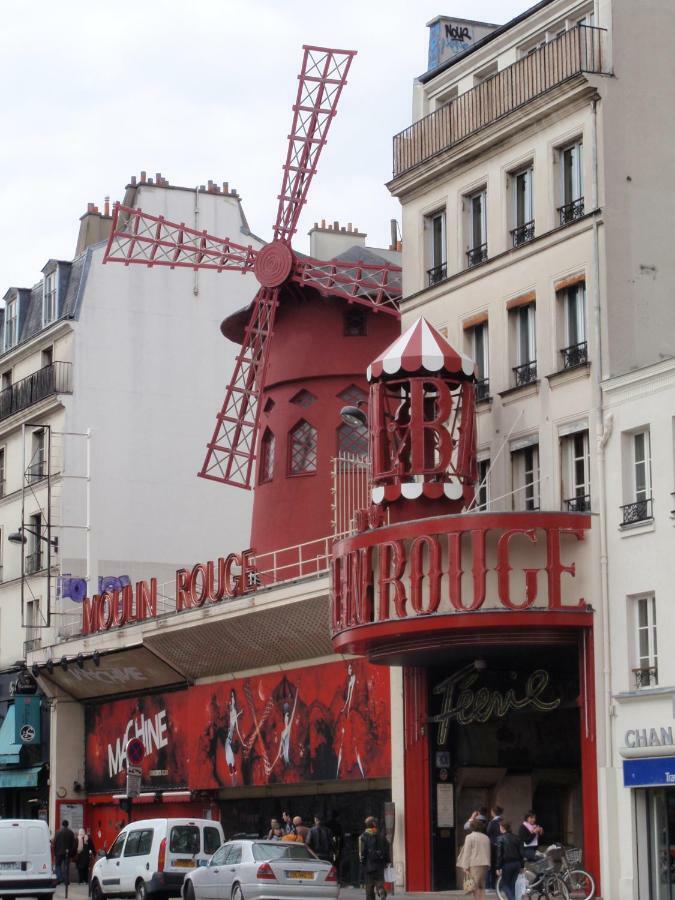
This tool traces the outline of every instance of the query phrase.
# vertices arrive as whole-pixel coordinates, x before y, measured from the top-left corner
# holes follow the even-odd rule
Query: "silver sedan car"
[[[185,878],[182,890],[183,900],[338,900],[338,886],[336,870],[330,863],[318,859],[306,845],[298,842],[255,840],[232,840],[221,846],[211,858],[208,865],[190,871]]]

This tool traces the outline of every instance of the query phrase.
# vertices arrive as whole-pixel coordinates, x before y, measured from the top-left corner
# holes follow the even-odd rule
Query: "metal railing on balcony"
[[[585,210],[584,201],[584,197],[580,197],[565,204],[558,208],[560,220],[560,225],[563,226],[583,216]]]
[[[489,400],[490,396],[490,389],[489,378],[484,378],[476,381],[476,401],[481,402]]]
[[[427,285],[432,286],[447,278],[447,263],[442,263],[427,270]]]
[[[535,222],[533,220],[511,229],[512,243],[513,248],[518,247],[532,240],[535,235]]]
[[[0,421],[28,408],[54,394],[72,392],[71,377],[71,363],[63,362],[55,362],[20,380],[0,392]]]
[[[563,369],[571,369],[586,364],[588,360],[587,349],[587,342],[583,341],[560,350],[563,364]]]
[[[535,382],[537,379],[537,362],[534,360],[513,368],[515,383],[515,387],[520,387]]]
[[[658,685],[658,670],[657,666],[643,666],[632,670],[635,681],[635,686],[637,690],[654,685],[654,686]]]
[[[591,498],[590,494],[586,494],[563,500],[563,502],[568,512],[589,512],[591,509]]]
[[[606,73],[605,54],[605,29],[579,25],[567,31],[407,128],[393,138],[393,176],[397,177],[511,113],[529,102],[577,75],[585,73]]]
[[[487,260],[488,255],[487,250],[487,243],[484,243],[467,251],[467,263],[468,267],[473,267]]]
[[[653,499],[652,497],[635,501],[620,507],[622,514],[622,525],[629,525],[653,519]]]

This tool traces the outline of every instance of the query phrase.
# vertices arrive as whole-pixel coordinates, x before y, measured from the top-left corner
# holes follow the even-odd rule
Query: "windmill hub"
[[[294,261],[293,252],[287,244],[280,240],[276,240],[262,248],[257,255],[254,270],[255,276],[263,287],[272,288],[281,286],[287,279],[291,273]]]

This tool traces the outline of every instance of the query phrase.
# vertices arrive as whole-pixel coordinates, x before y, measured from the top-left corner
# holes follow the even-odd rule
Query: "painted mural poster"
[[[386,777],[390,775],[389,674],[386,667],[376,667],[357,659],[193,687],[186,690],[115,701],[88,707],[86,725],[86,782],[90,792],[118,792],[125,784],[125,746],[130,737],[141,736],[147,749],[142,771],[144,789],[174,788],[217,789],[232,786]]]

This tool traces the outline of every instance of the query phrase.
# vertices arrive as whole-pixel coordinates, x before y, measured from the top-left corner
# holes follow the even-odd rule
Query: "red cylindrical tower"
[[[341,408],[367,400],[369,387],[364,373],[372,359],[400,333],[398,318],[334,298],[326,299],[307,287],[301,292],[288,285],[282,288],[262,397],[251,535],[251,545],[259,559],[263,554],[324,539],[332,534],[332,464],[341,449],[367,456],[367,429],[349,425],[340,418]],[[224,320],[221,330],[230,340],[241,342],[248,311],[240,311]],[[307,547],[304,559],[315,557],[321,552],[318,545]],[[287,561],[277,561],[278,566],[291,565],[291,555]],[[292,577],[291,569],[279,576]]]

